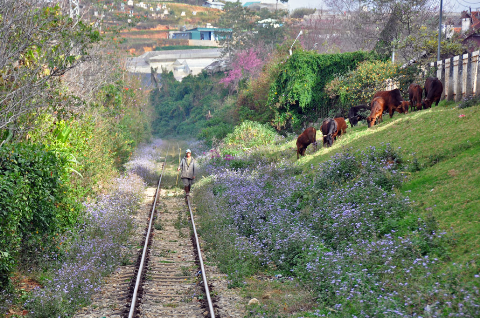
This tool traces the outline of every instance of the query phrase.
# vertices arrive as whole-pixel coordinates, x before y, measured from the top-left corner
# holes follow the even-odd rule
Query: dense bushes
[[[291,18],[302,19],[305,15],[309,15],[315,13],[316,9],[314,8],[296,8],[290,15]]]
[[[29,312],[29,317],[71,317],[80,307],[88,304],[93,294],[99,291],[103,278],[114,270],[123,262],[129,260],[128,251],[125,247],[133,228],[133,220],[132,215],[138,208],[143,196],[144,187],[143,180],[134,174],[130,174],[121,178],[112,180],[111,193],[99,196],[93,203],[84,203],[85,213],[84,221],[80,226],[82,230],[65,235],[61,238],[63,254],[45,280],[43,288],[36,288],[25,305]]]
[[[226,136],[224,140],[227,146],[231,146],[244,148],[248,148],[257,146],[270,144],[274,141],[277,134],[270,126],[250,121],[245,121],[235,127],[234,131]]]
[[[386,90],[387,81],[392,84],[396,83],[398,87],[402,92],[405,100],[408,100],[407,92],[409,85],[413,82],[418,81],[421,74],[420,70],[415,66],[403,68],[399,65],[390,62],[374,61],[366,61],[358,65],[358,67],[343,75],[338,75],[325,86],[325,91],[335,104],[346,113],[350,107],[364,103],[370,103],[373,96],[377,91]]]
[[[8,139],[8,130],[0,130],[0,135],[4,141],[0,149],[0,230],[2,234],[0,238],[0,288],[8,287],[10,274],[16,269],[29,271],[42,270],[50,266],[45,256],[55,257],[60,251],[58,237],[68,229],[75,233],[75,228],[85,214],[81,203],[86,199],[95,197],[98,192],[105,190],[111,179],[124,169],[123,165],[130,157],[136,146],[150,137],[151,110],[141,89],[139,79],[119,71],[110,73],[110,78],[96,89],[90,100],[81,100],[87,96],[77,97],[71,87],[64,87],[58,94],[70,95],[66,99],[68,107],[54,111],[48,109],[35,115],[36,119],[32,124],[35,129],[27,132],[26,138]],[[81,108],[76,108],[69,103],[73,98],[77,101]],[[18,125],[26,125],[30,123],[20,121]]]
[[[371,54],[366,52],[359,52],[336,54],[321,54],[311,51],[304,51],[296,50],[292,56],[290,56],[282,66],[278,76],[271,86],[268,97],[268,104],[276,110],[275,124],[278,126],[286,126],[289,122],[293,127],[297,127],[302,123],[308,119],[315,120],[322,109],[328,108],[328,97],[323,89],[334,77],[345,73],[356,68],[359,63],[371,58]]]
[[[72,195],[68,184],[69,178],[68,172],[69,160],[64,154],[47,150],[43,145],[33,145],[16,144],[0,147],[0,230],[1,234],[0,239],[0,284],[6,287],[10,273],[14,270],[20,248],[26,253],[36,250],[37,254],[41,249],[45,252],[55,246],[58,233],[75,224],[79,212],[77,200]]]

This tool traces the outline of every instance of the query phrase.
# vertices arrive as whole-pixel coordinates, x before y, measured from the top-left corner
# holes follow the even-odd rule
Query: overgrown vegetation
[[[268,104],[276,110],[275,119],[275,125],[278,127],[284,127],[288,125],[297,128],[307,120],[315,120],[321,113],[321,109],[328,109],[328,98],[323,88],[337,75],[340,75],[356,68],[360,62],[370,59],[372,55],[366,52],[359,52],[336,54],[325,54],[321,55],[311,51],[306,51],[296,50],[293,55],[288,58],[280,70],[279,75],[271,85],[268,97]]]
[[[478,148],[478,135],[469,124],[479,119],[478,107],[460,110],[439,108],[396,117],[375,128],[357,127],[338,140],[334,146],[302,159],[299,166],[290,163],[295,154],[282,160],[284,147],[281,143],[238,154],[233,158],[209,156],[204,160],[211,177],[203,179],[196,189],[196,202],[202,215],[201,221],[202,235],[206,240],[221,269],[229,275],[230,287],[240,287],[249,295],[259,283],[250,276],[261,275],[286,277],[313,291],[318,309],[305,313],[290,301],[274,304],[268,299],[260,299],[261,306],[249,307],[250,316],[268,316],[274,312],[280,316],[383,316],[393,312],[408,317],[429,314],[440,317],[454,315],[473,317],[479,315],[478,240],[477,225],[466,221],[475,214],[473,207],[479,200],[478,196],[461,189],[466,182],[475,188],[479,181],[475,174],[480,167],[471,154]],[[460,139],[444,134],[454,130],[463,135]],[[426,125],[437,127],[435,132],[419,131]],[[385,136],[392,136],[387,139],[391,144],[384,144]],[[292,293],[295,288],[291,287],[284,295]],[[273,309],[280,307],[283,315]],[[431,146],[441,141],[441,147]],[[355,148],[346,151],[345,146]]]
[[[107,191],[111,180],[124,170],[124,166],[139,143],[151,138],[152,113],[138,79],[128,74],[122,66],[122,54],[116,49],[114,40],[108,34],[101,36],[95,26],[80,21],[76,23],[63,12],[61,7],[44,1],[35,2],[27,6],[23,2],[8,1],[0,6],[0,28],[9,31],[2,34],[9,46],[2,56],[0,92],[3,97],[0,112],[4,121],[0,125],[0,211],[2,215],[0,223],[0,286],[3,290],[14,291],[10,278],[15,273],[19,276],[29,272],[37,280],[36,274],[49,271],[56,266],[55,259],[62,259],[68,248],[63,245],[66,233],[76,237],[88,213],[83,202],[94,200],[99,193]],[[11,23],[18,26],[11,29]]]
[[[164,72],[162,75],[162,87],[152,92],[150,96],[150,101],[155,108],[157,114],[157,118],[153,123],[153,132],[158,135],[165,136],[181,135],[186,136],[195,136],[200,135],[205,138],[210,140],[214,138],[220,139],[233,130],[233,125],[236,121],[233,106],[234,101],[228,98],[228,90],[217,83],[222,75],[209,76],[205,71],[196,76],[187,76],[180,82],[176,81],[171,72],[169,73]]]
[[[357,68],[343,75],[338,75],[325,86],[325,91],[339,110],[346,116],[350,107],[360,104],[369,104],[373,96],[376,92],[386,90],[388,84],[397,84],[398,88],[403,94],[404,100],[409,100],[407,94],[409,85],[414,82],[419,83],[423,80],[421,70],[415,66],[411,66],[405,68],[397,64],[393,64],[389,61],[368,61],[359,64]]]

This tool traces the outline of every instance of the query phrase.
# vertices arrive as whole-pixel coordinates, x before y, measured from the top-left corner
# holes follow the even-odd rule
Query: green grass
[[[379,146],[383,143],[389,143],[395,148],[400,147],[405,161],[411,165],[414,160],[418,161],[419,171],[411,172],[401,191],[408,195],[414,202],[415,213],[421,216],[431,213],[439,223],[440,229],[453,232],[457,243],[451,246],[450,255],[451,262],[467,262],[474,259],[479,259],[480,243],[480,129],[480,106],[463,109],[452,108],[449,102],[446,107],[440,106],[406,115],[395,113],[392,119],[387,116],[381,124],[369,129],[363,126],[347,129],[347,134],[342,137],[330,148],[323,148],[314,153],[310,150],[310,154],[299,160],[299,164],[306,170],[312,165],[326,161],[333,155],[346,149],[362,150],[370,146]],[[466,117],[459,117],[462,113]]]
[[[441,272],[448,272],[456,268],[451,263],[470,264],[474,266],[463,267],[455,278],[464,282],[478,272],[480,244],[480,129],[480,105],[464,109],[457,109],[452,102],[443,102],[437,107],[405,115],[396,113],[391,120],[387,114],[383,123],[369,129],[365,125],[347,129],[347,134],[339,138],[331,148],[321,148],[321,133],[316,133],[319,140],[318,152],[313,152],[312,145],[308,148],[306,156],[297,161],[295,150],[296,137],[287,142],[258,147],[254,152],[271,161],[286,159],[298,168],[299,172],[311,173],[311,166],[327,161],[334,155],[347,149],[361,151],[372,146],[379,147],[386,143],[390,143],[394,149],[400,149],[403,159],[409,168],[405,174],[407,179],[399,190],[403,194],[409,196],[414,205],[412,211],[406,218],[405,227],[418,217],[428,221],[431,214],[437,222],[440,229],[448,232],[450,240],[445,255],[439,257],[444,265],[440,268]],[[247,306],[250,316],[287,317],[295,316],[300,312],[313,310],[309,307],[316,302],[307,293],[303,293],[296,284],[263,281],[252,278],[246,280],[248,284],[238,284],[231,287],[239,287],[247,302],[252,296],[260,300],[260,306]],[[204,192],[199,192],[196,198],[197,207],[201,210],[214,201],[214,195],[203,200]],[[261,269],[253,264],[242,264],[247,277]],[[222,246],[234,245],[223,237],[215,237],[215,242]],[[235,266],[225,261],[221,270],[228,270],[227,266]],[[201,233],[205,237],[218,234],[214,233]],[[218,209],[214,206],[209,209]],[[479,285],[478,280],[474,284]]]

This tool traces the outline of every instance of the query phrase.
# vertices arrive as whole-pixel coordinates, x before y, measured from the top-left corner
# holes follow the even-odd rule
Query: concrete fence
[[[476,51],[471,53],[457,56],[440,61],[430,63],[430,68],[436,69],[436,77],[442,82],[444,89],[442,95],[442,99],[459,101],[466,97],[473,95],[480,95],[480,59],[479,57],[480,51]]]

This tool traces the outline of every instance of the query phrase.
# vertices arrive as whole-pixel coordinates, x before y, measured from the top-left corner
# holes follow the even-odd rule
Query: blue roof
[[[251,2],[247,2],[242,5],[245,7],[247,7],[253,4],[261,3],[261,1],[255,1]]]

